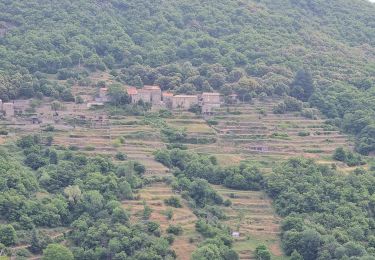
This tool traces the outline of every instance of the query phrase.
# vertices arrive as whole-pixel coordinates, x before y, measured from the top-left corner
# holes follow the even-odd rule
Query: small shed
[[[238,232],[232,232],[232,237],[237,238],[241,237],[240,236],[240,233]]]

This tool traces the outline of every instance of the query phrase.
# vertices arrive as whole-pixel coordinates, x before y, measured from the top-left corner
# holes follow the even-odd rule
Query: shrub
[[[256,259],[261,260],[271,260],[271,255],[267,248],[265,247],[267,246],[261,245],[257,247],[256,246],[255,255]]]
[[[170,225],[169,227],[168,225],[167,231],[166,229],[167,233],[173,234],[177,236],[182,234],[183,232],[183,230],[181,226],[179,225]]]
[[[308,132],[302,131],[298,133],[298,137],[299,136],[303,137],[310,136],[310,133]]]
[[[165,214],[167,218],[167,219],[171,220],[173,217],[173,210],[171,209],[167,209],[165,212]]]
[[[118,160],[123,161],[127,160],[127,155],[122,152],[118,152],[117,154],[116,152],[115,158]]]
[[[212,119],[208,119],[207,122],[207,124],[211,126],[214,125],[218,125],[219,122],[216,120]]]
[[[177,208],[181,208],[182,206],[180,199],[177,197],[173,196],[171,197],[164,200],[164,201],[166,205]]]

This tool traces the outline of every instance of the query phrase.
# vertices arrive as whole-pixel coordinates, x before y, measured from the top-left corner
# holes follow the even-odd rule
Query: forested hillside
[[[157,1],[135,0],[80,1],[32,0],[28,1],[1,1],[0,6],[0,95],[2,100],[43,95],[63,98],[70,87],[50,82],[43,73],[57,74],[59,79],[72,78],[85,85],[85,78],[90,71],[109,69],[122,82],[135,85],[158,84],[164,89],[171,89],[179,93],[190,93],[196,91],[220,90],[224,94],[236,92],[243,101],[257,95],[277,95],[290,94],[296,72],[301,69],[311,72],[314,83],[315,92],[311,99],[311,104],[318,107],[328,116],[336,119],[333,123],[358,136],[357,149],[365,154],[375,150],[374,132],[375,104],[374,84],[375,80],[375,6],[364,0],[331,0],[327,1],[295,0],[241,0],[223,0],[189,1],[179,0]],[[354,125],[353,120],[360,120]]]

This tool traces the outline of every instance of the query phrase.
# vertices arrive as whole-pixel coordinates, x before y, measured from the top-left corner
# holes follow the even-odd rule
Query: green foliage
[[[184,173],[178,176],[181,178],[185,176],[191,179],[200,178],[204,179],[213,184],[222,184],[228,187],[232,188],[248,190],[257,190],[261,189],[263,181],[263,176],[259,169],[253,166],[243,164],[238,167],[229,167],[223,169],[217,165],[216,159],[211,156],[204,155],[178,149],[174,149],[170,150],[160,150],[155,153],[155,159],[169,167],[177,167]],[[190,189],[196,186],[189,186]],[[179,175],[179,172],[175,173]]]
[[[257,260],[271,260],[271,255],[269,251],[266,246],[262,245],[260,245],[256,247],[255,252],[255,256]]]
[[[167,233],[173,234],[177,236],[182,234],[183,232],[183,230],[181,226],[179,225],[170,225],[169,227],[168,225],[167,231],[166,229]]]
[[[172,197],[165,199],[164,202],[166,205],[177,208],[181,208],[182,206],[180,199],[178,197],[172,196]]]
[[[278,114],[283,114],[287,112],[295,112],[302,111],[303,103],[300,101],[292,97],[285,97],[284,100],[273,108],[273,113]]]
[[[373,205],[373,187],[375,180],[373,173],[364,171],[356,171],[347,175],[343,175],[325,166],[316,164],[312,160],[298,159],[292,159],[276,168],[266,179],[266,190],[273,199],[277,212],[285,218],[282,224],[282,242],[285,252],[289,255],[296,251],[305,259],[334,259],[340,250],[342,256],[353,257],[364,256],[371,253],[371,248],[367,243],[374,223],[372,219]]]
[[[51,244],[47,246],[47,247],[43,252],[43,260],[73,260],[74,258],[72,253],[69,249],[62,245],[58,244]]]
[[[5,245],[6,246],[10,246],[15,244],[17,238],[15,229],[14,229],[12,225],[0,225],[0,243]]]
[[[298,136],[304,137],[309,136],[310,136],[310,132],[300,131],[302,132],[298,132]]]
[[[131,102],[130,98],[127,93],[124,87],[120,84],[113,84],[109,86],[108,90],[108,94],[110,98],[112,105],[116,106],[120,106],[128,104]]]
[[[18,147],[12,147],[14,155],[10,156],[6,150],[0,150],[0,219],[2,223],[14,223],[25,242],[30,244],[30,249],[33,253],[40,254],[43,250],[45,259],[73,259],[73,255],[75,259],[100,259],[109,257],[113,259],[136,258],[144,253],[146,257],[156,259],[163,257],[167,258],[175,254],[170,250],[168,240],[160,237],[160,230],[151,228],[145,221],[135,224],[129,222],[129,213],[122,207],[121,200],[133,198],[133,189],[141,187],[143,183],[142,175],[145,171],[145,167],[140,163],[129,161],[116,165],[107,157],[94,156],[89,157],[67,149],[59,151],[54,150],[43,144],[45,139],[38,136],[26,136],[17,141]],[[63,227],[71,230],[58,239],[65,239],[73,253],[64,248],[56,248],[47,234],[41,231],[40,227]],[[0,227],[0,241],[8,245],[14,245],[16,238],[16,233],[12,226],[5,224]],[[45,160],[45,165],[35,170],[20,164],[29,154],[36,154]],[[144,218],[149,218],[151,213],[151,207],[145,206]]]
[[[4,102],[19,97],[47,96],[69,101],[75,101],[68,86],[76,82],[83,86],[88,84],[88,74],[93,71],[109,70],[114,79],[126,84],[138,86],[157,84],[163,88],[173,90],[177,93],[190,93],[217,90],[226,96],[235,92],[241,101],[248,102],[255,96],[290,95],[300,100],[309,101],[330,117],[344,119],[343,129],[350,133],[353,128],[357,128],[357,150],[366,155],[375,150],[374,129],[374,77],[375,71],[372,47],[375,39],[372,21],[375,11],[375,7],[366,1],[292,1],[250,0],[246,4],[231,0],[208,1],[203,3],[197,0],[187,2],[180,0],[159,3],[133,0],[128,1],[112,0],[105,4],[93,4],[89,0],[69,1],[53,1],[42,5],[36,0],[26,2],[18,0],[0,4],[1,21],[9,31],[1,38],[0,47],[0,97]],[[125,92],[114,96],[114,103],[128,103]],[[125,110],[134,114],[143,113],[137,106],[127,106]],[[64,80],[63,85],[53,82],[47,74],[56,74],[56,78]],[[367,120],[361,128],[350,119]],[[284,111],[281,104],[277,113]],[[83,23],[86,30],[80,30]]]
[[[302,101],[306,102],[310,98],[314,91],[314,85],[311,73],[307,71],[303,70],[299,70],[295,76],[295,77],[290,87],[290,95]]]
[[[336,148],[333,155],[333,159],[337,160],[338,161],[344,162],[349,166],[357,166],[366,164],[366,163],[359,154],[356,154],[351,151],[347,151],[343,149],[345,148],[340,147],[338,148]]]
[[[126,154],[122,152],[118,152],[117,154],[116,152],[115,158],[118,160],[123,161],[127,160],[127,155]]]

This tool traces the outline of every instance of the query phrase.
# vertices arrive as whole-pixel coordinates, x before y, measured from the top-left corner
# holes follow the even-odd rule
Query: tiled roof
[[[128,89],[127,87],[127,91],[128,95],[134,95],[138,94],[138,90],[137,89],[133,87],[129,87]]]
[[[180,98],[199,98],[195,95],[177,95],[173,97]]]
[[[217,92],[210,93],[212,92],[206,92],[202,93],[202,95],[209,96],[217,96],[221,94]]]
[[[160,87],[158,86],[152,86],[146,85],[145,84],[144,89],[151,90],[160,90]]]
[[[162,95],[165,96],[173,96],[173,93],[169,92],[163,92]]]

